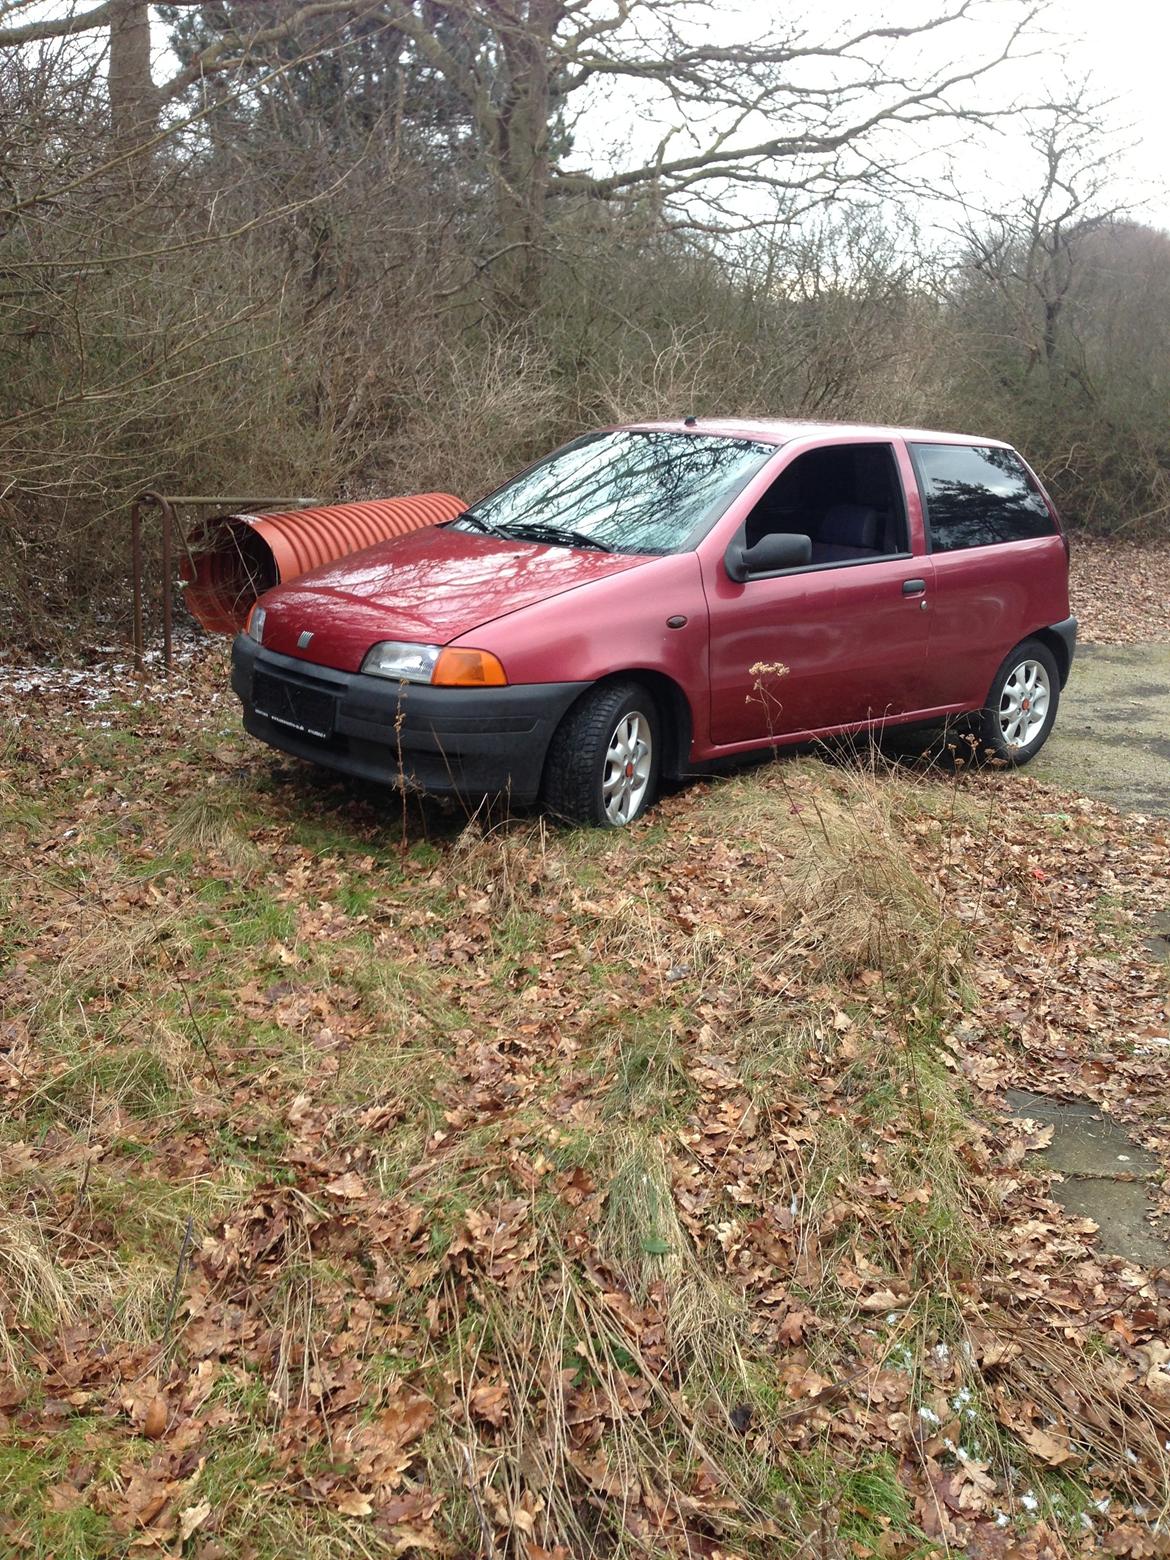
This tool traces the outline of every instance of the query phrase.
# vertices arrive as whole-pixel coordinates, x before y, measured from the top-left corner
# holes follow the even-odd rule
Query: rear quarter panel
[[[1026,637],[1069,616],[1068,566],[1063,537],[1056,535],[933,555],[934,577],[928,675],[934,687],[931,704],[979,708],[987,696],[994,674],[1009,651]]]

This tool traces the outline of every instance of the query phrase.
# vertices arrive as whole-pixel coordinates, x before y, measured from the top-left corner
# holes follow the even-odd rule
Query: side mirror
[[[751,548],[745,548],[738,538],[732,542],[725,556],[725,567],[730,578],[737,582],[742,582],[754,576],[806,565],[811,562],[811,539],[808,535],[793,533],[771,533],[764,536]]]

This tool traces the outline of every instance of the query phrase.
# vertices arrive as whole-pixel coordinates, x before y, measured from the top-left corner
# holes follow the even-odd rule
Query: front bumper
[[[477,796],[503,794],[522,804],[538,796],[547,746],[561,717],[588,684],[555,683],[472,689],[403,685],[370,675],[345,673],[269,651],[241,633],[232,646],[232,686],[243,704],[245,730],[272,746],[299,758],[367,780],[442,795]]]

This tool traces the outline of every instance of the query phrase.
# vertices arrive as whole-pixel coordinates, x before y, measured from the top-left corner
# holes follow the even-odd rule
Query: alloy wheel
[[[606,816],[611,824],[623,825],[636,815],[645,797],[650,781],[653,757],[651,728],[648,718],[638,710],[630,710],[620,717],[610,738],[605,756],[602,780],[602,797]]]
[[[998,716],[1004,742],[1009,748],[1020,749],[1027,747],[1041,732],[1047,719],[1051,697],[1051,688],[1048,671],[1042,663],[1034,659],[1026,659],[1008,673],[1001,693]]]

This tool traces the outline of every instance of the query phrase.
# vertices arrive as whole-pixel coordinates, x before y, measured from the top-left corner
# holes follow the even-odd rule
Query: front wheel
[[[636,682],[606,684],[591,690],[568,712],[552,739],[546,761],[542,798],[549,812],[572,823],[605,827],[622,827],[641,815],[654,797],[659,769],[659,720],[656,705],[646,689]]]
[[[981,717],[983,741],[996,757],[1014,765],[1022,765],[1036,755],[1050,734],[1059,705],[1060,679],[1055,659],[1047,647],[1038,640],[1029,640],[1016,647],[1002,664],[993,683]]]

